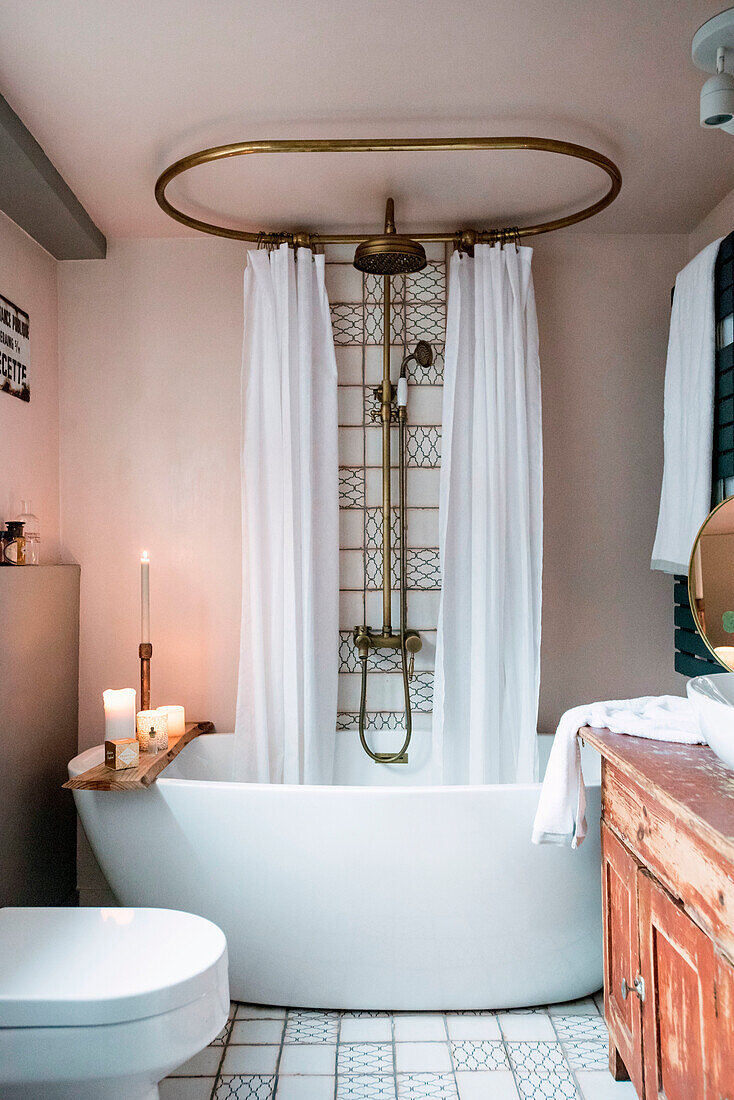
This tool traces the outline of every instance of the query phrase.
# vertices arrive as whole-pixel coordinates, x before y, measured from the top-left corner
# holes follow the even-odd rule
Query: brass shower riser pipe
[[[383,571],[383,635],[388,636],[392,634],[391,604],[392,598],[392,526],[391,503],[391,432],[392,410],[391,355],[391,304],[391,277],[387,274],[383,279],[383,369],[381,391],[382,455],[382,545]]]

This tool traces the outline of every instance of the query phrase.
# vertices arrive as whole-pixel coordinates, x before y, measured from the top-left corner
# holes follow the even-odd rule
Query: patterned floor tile
[[[516,1085],[522,1100],[578,1100],[579,1094],[570,1071],[566,1069],[565,1073],[558,1071],[546,1074],[535,1071],[526,1075],[516,1075]]]
[[[305,1010],[295,1010],[288,1013],[284,1039],[285,1043],[332,1043],[336,1041],[339,1017],[336,1012],[321,1012]]]
[[[341,1013],[342,1019],[351,1018],[390,1018],[391,1014],[390,1012],[383,1010],[345,1010]]]
[[[608,1033],[604,1019],[598,1015],[592,1016],[565,1015],[563,1016],[554,1016],[551,1021],[560,1040],[565,1043],[572,1040],[579,1041],[595,1041],[607,1043]]]
[[[507,1042],[507,1048],[514,1070],[519,1073],[538,1070],[545,1072],[557,1069],[566,1069],[566,1064],[560,1042],[541,1042],[519,1041],[521,1042]]]
[[[415,1073],[413,1074],[397,1074],[397,1094],[398,1100],[459,1100],[454,1075],[445,1074]]]
[[[370,1075],[346,1076],[339,1075],[337,1079],[336,1100],[396,1100],[396,1089],[394,1077]]]
[[[354,1043],[350,1044],[340,1044],[338,1052],[338,1074],[352,1075],[365,1074],[392,1074],[394,1070],[392,1044],[384,1043]]]
[[[237,1075],[221,1077],[212,1100],[270,1100],[274,1096],[275,1076],[262,1076],[258,1075],[246,1076]]]
[[[452,1042],[453,1059],[456,1070],[477,1071],[492,1071],[509,1069],[509,1064],[503,1042],[499,1040],[462,1040]]]
[[[545,1042],[508,1042],[507,1048],[515,1075],[518,1090],[523,1100],[574,1100],[578,1095],[574,1080],[559,1043]]]
[[[608,1043],[603,1041],[585,1040],[571,1040],[563,1043],[563,1050],[569,1065],[574,1069],[592,1070],[597,1069],[602,1070],[608,1067]]]

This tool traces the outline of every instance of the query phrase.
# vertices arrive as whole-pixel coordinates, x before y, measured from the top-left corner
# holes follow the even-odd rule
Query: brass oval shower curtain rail
[[[361,243],[365,238],[365,233],[256,232],[226,227],[191,216],[174,206],[166,196],[166,188],[177,177],[197,166],[232,157],[269,153],[311,153],[332,152],[529,150],[552,153],[586,161],[602,169],[610,179],[609,189],[601,199],[567,216],[528,226],[513,228],[511,236],[519,238],[546,233],[572,225],[598,214],[614,201],[621,188],[621,172],[607,156],[585,146],[553,139],[530,137],[488,137],[458,138],[435,138],[274,140],[233,143],[210,148],[188,155],[169,166],[158,178],[155,188],[157,202],[167,215],[190,228],[214,235],[258,244],[275,245],[285,242],[295,245],[309,247],[319,243]],[[503,229],[412,232],[412,238],[427,242],[452,242],[458,247],[471,248],[475,243],[492,242],[501,238]]]

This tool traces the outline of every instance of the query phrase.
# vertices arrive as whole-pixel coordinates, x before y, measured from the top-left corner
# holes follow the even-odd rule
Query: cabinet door
[[[639,972],[637,883],[639,864],[606,826],[602,823],[602,871],[604,938],[604,978],[605,1016],[610,1035],[610,1071],[617,1080],[629,1076],[640,1098],[643,1080],[641,1002],[638,996],[629,990]]]
[[[715,957],[712,943],[665,891],[645,872],[640,872],[638,889],[640,913],[640,948],[641,968],[645,983],[645,1000],[643,1016],[643,1035],[646,1100],[724,1100],[716,1084],[719,1061],[719,1042],[715,988]]]

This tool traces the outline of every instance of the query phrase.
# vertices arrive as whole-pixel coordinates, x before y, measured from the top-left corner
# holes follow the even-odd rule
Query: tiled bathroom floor
[[[229,1022],[220,1037],[161,1084],[161,1100],[371,1100],[592,1100],[636,1100],[632,1084],[614,1082],[607,1069],[607,1032],[600,1011],[603,999],[599,996],[529,1011],[432,1013],[328,1012],[233,1004]]]

